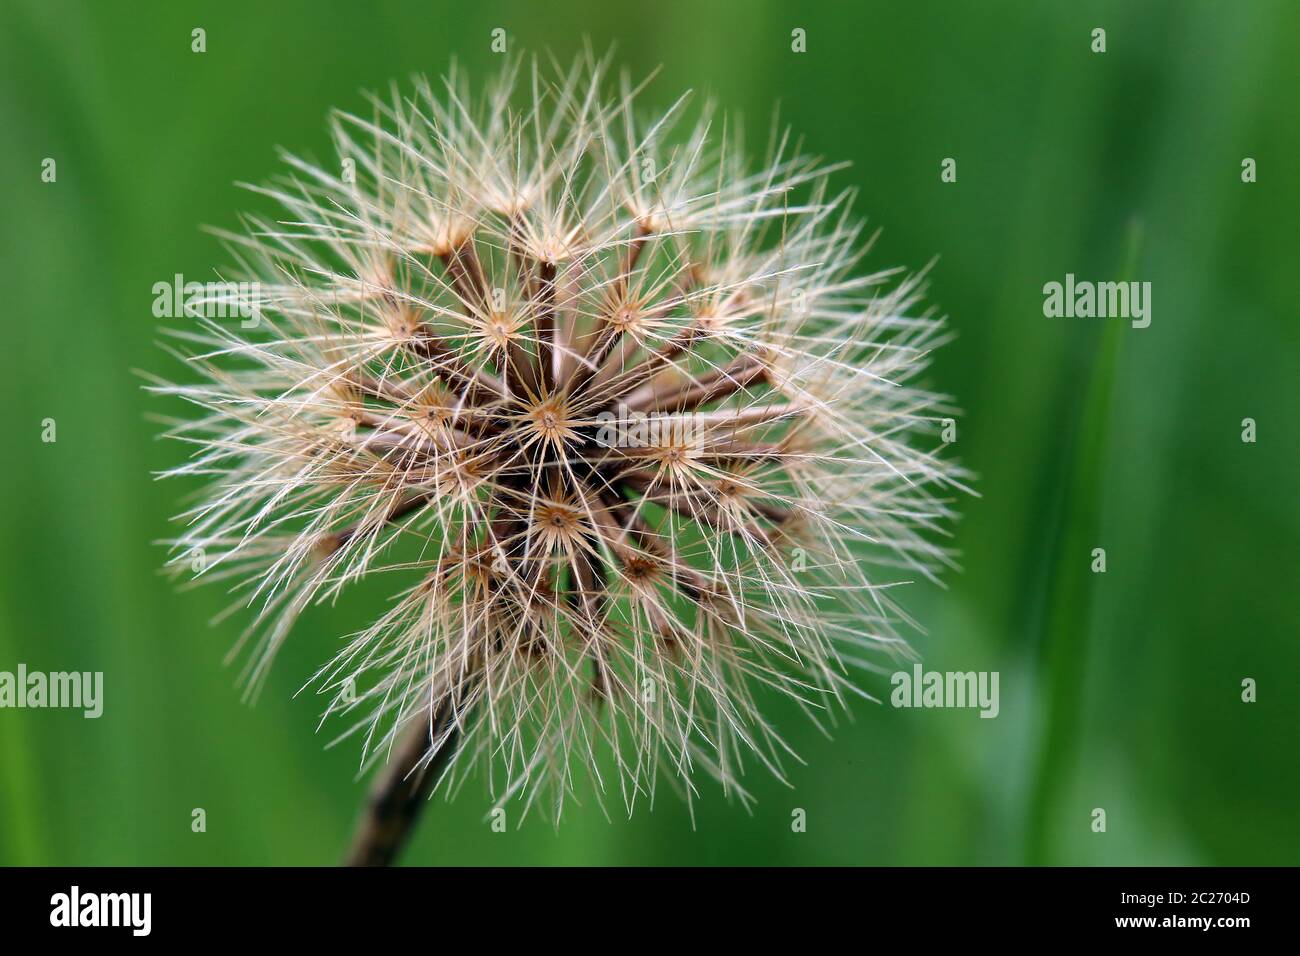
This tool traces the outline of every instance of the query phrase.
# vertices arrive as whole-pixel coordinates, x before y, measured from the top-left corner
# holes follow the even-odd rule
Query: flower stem
[[[447,726],[455,719],[449,701],[427,719],[414,720],[397,739],[388,762],[373,784],[353,834],[353,840],[342,865],[356,867],[378,867],[391,865],[407,842],[435,784],[454,755],[460,740],[459,729]],[[431,757],[427,756],[434,740],[442,738],[442,745]]]

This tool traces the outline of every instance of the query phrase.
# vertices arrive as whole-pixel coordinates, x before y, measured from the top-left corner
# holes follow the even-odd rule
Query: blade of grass
[[[1041,613],[1040,683],[1042,700],[1047,701],[1038,762],[1029,808],[1027,853],[1029,864],[1049,864],[1051,831],[1079,749],[1080,723],[1086,675],[1086,642],[1089,631],[1094,589],[1102,579],[1092,572],[1092,549],[1106,545],[1097,539],[1115,372],[1122,336],[1130,331],[1123,320],[1108,319],[1098,334],[1091,369],[1091,373],[1068,448],[1068,488],[1059,503],[1059,519],[1054,545],[1049,544],[1051,559],[1047,597]],[[1141,239],[1141,224],[1134,220],[1129,227],[1120,281],[1132,280]]]

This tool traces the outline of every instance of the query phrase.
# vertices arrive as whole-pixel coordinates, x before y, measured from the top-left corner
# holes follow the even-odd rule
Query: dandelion
[[[921,278],[860,269],[868,245],[847,193],[832,193],[829,167],[774,130],[762,166],[748,166],[740,134],[708,106],[688,118],[686,96],[657,116],[634,108],[640,89],[589,54],[568,70],[514,60],[477,100],[460,73],[372,99],[367,115],[333,116],[334,164],[286,156],[287,174],[258,191],[283,206],[284,215],[224,236],[241,271],[256,284],[255,323],[203,320],[172,333],[176,353],[202,374],[201,384],[155,384],[202,410],[169,430],[195,452],[168,475],[212,477],[172,544],[174,568],[224,582],[254,617],[239,647],[252,694],[301,613],[384,571],[392,599],[378,620],[351,636],[309,682],[360,741],[363,765],[386,763],[350,859],[388,862],[435,785],[453,793],[478,765],[497,806],[513,800],[557,818],[583,777],[601,802],[652,800],[661,777],[691,801],[703,775],[747,805],[741,770],[749,759],[782,778],[793,753],[759,705],[776,690],[821,725],[858,690],[853,674],[908,656],[894,585],[937,573],[952,560],[940,537],[963,473],[936,455],[939,421],[955,412],[917,381],[945,332],[933,314],[916,314]]]

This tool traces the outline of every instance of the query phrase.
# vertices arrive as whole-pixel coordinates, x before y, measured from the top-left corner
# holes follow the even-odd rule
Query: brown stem
[[[707,338],[706,330],[697,322],[693,320],[680,329],[656,350],[648,350],[649,354],[635,364],[629,365],[630,358],[642,347],[620,350],[616,361],[608,357],[604,364],[587,382],[585,391],[619,393],[627,394],[639,384],[649,382],[679,356],[695,345],[702,337]],[[687,304],[700,281],[699,270],[687,265],[680,272],[675,293],[657,309],[658,318],[666,318],[677,308]]]
[[[399,737],[388,762],[374,783],[355,829],[351,846],[343,862],[346,867],[378,867],[391,865],[406,844],[434,786],[459,745],[459,732],[454,727],[448,731],[454,718],[452,704],[448,701],[428,719],[414,719]],[[446,736],[437,752],[426,763],[425,758],[436,739],[442,738]]]
[[[535,305],[535,323],[537,358],[536,376],[542,393],[547,394],[554,387],[553,353],[555,344],[556,266],[553,262],[544,261],[539,264],[538,275],[538,301]]]
[[[470,402],[501,398],[505,391],[500,380],[485,370],[474,368],[463,361],[456,351],[426,330],[421,329],[419,334],[407,340],[406,346],[419,357],[428,361],[436,373],[443,377]]]
[[[609,395],[624,394],[629,402],[634,392],[629,391],[639,384],[648,382],[694,345],[704,334],[704,330],[697,324],[693,323],[679,330],[656,350],[631,367],[624,368],[622,363],[628,358],[620,353],[619,362],[606,361],[605,365],[591,377],[584,390],[589,403],[607,401]]]
[[[324,558],[332,555],[352,540],[363,527],[363,523],[357,523],[325,535],[316,543],[320,553]],[[384,522],[395,522],[423,507],[434,497],[432,493],[420,492],[396,501],[389,508],[384,517]]]
[[[696,408],[725,398],[767,376],[767,368],[764,363],[748,355],[740,355],[726,365],[672,387],[665,392],[652,394],[645,400],[627,403],[628,408],[649,413],[667,411],[674,412]]]
[[[472,311],[482,308],[487,298],[486,279],[472,237],[456,248],[449,251],[441,257],[447,273],[452,282],[453,289],[467,310]]]
[[[619,350],[625,361],[629,351],[634,353],[640,344],[624,338],[627,332],[627,323],[614,320],[620,311],[639,308],[630,292],[632,276],[642,252],[652,232],[645,224],[638,223],[636,233],[622,257],[621,267],[608,296],[608,313],[604,318],[604,323],[586,342],[583,351],[583,362],[567,386],[570,394],[581,394],[591,379],[600,371],[616,348],[622,343],[632,342],[630,349]]]

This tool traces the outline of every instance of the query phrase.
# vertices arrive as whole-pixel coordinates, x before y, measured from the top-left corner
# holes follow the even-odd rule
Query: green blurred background
[[[175,370],[155,344],[151,285],[176,273],[207,280],[228,259],[201,225],[234,226],[237,211],[268,208],[232,184],[278,173],[273,146],[327,156],[326,110],[362,107],[361,91],[459,60],[477,77],[495,66],[489,31],[505,27],[513,48],[576,53],[585,35],[641,74],[663,64],[646,103],[663,107],[689,86],[737,110],[760,143],[776,103],[813,152],[854,163],[837,181],[862,187],[861,207],[884,232],[870,261],[919,267],[938,255],[929,291],[960,335],[938,358],[931,381],[964,405],[956,451],[981,478],[956,535],[966,569],[941,589],[913,586],[906,602],[929,630],[916,641],[929,669],[1000,671],[1001,716],[859,704],[829,742],[778,702],[772,709],[808,765],[793,768],[791,790],[756,771],[746,779],[759,800],[751,817],[705,780],[695,823],[666,787],[653,810],[606,820],[588,799],[556,828],[538,817],[498,835],[484,822],[485,792],[471,784],[453,804],[433,803],[407,862],[498,863],[1235,864],[1300,862],[1297,423],[1300,335],[1295,290],[1300,251],[1300,4],[1289,2],[948,3],[907,0],[814,6],[776,2],[321,3],[128,3],[7,0],[0,6],[0,268],[4,277],[3,400],[10,440],[0,473],[0,670],[104,670],[105,714],[0,709],[0,862],[14,864],[328,864],[338,859],[362,793],[352,742],[326,750],[315,698],[291,696],[377,597],[306,619],[294,633],[258,706],[244,706],[222,661],[239,627],[205,623],[223,604],[218,588],[178,594],[155,571],[180,488],[150,480],[185,451],[158,441],[134,368]],[[1070,273],[1097,280],[1131,277],[1153,283],[1153,325],[1043,317],[1042,285]],[[1092,548],[1107,549],[1108,573],[1089,573]],[[207,53],[190,52],[191,28],[207,29]],[[958,182],[940,182],[942,158],[958,160]],[[40,182],[42,158],[57,159],[57,183]],[[58,443],[40,442],[43,418],[57,419]],[[1107,29],[1107,53],[1091,53],[1091,29]],[[1258,680],[1258,703],[1240,701],[1244,677]],[[1243,157],[1258,161],[1258,183],[1241,182]],[[207,810],[207,833],[190,832],[193,807]],[[807,30],[807,53],[790,52],[794,27]],[[1258,442],[1241,442],[1244,417],[1258,421]],[[807,810],[807,833],[791,832],[792,809]],[[1091,832],[1094,807],[1107,810],[1107,833]],[[867,685],[887,702],[887,681]]]

